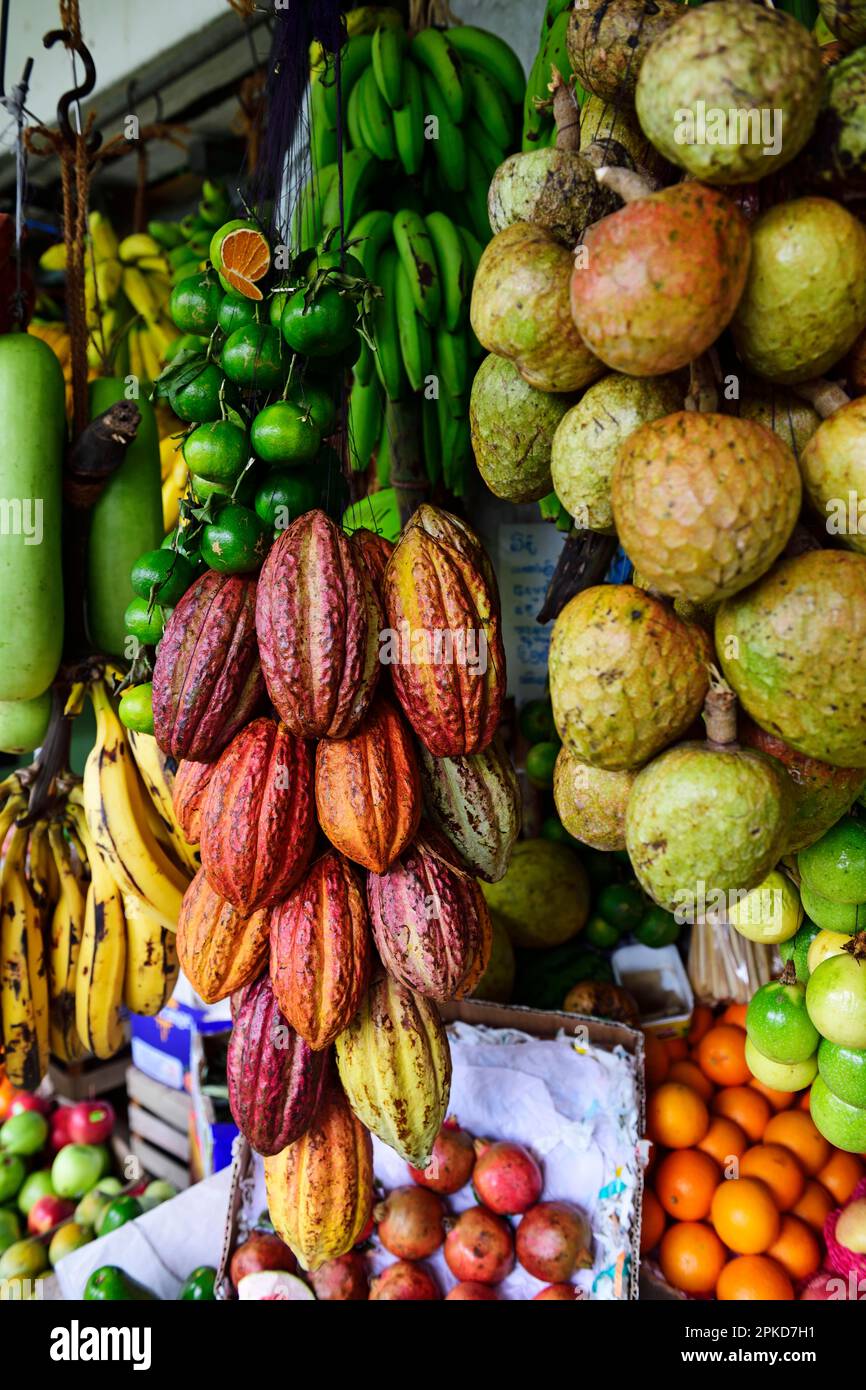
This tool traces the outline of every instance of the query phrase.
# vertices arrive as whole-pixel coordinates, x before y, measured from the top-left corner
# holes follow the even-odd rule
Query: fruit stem
[[[689,388],[684,401],[685,410],[700,413],[711,413],[716,411],[718,406],[717,374],[710,350],[691,362],[689,367],[690,377]]]
[[[795,984],[797,979],[796,970],[793,960],[789,959],[785,964],[780,979],[780,983],[784,985],[791,985]]]
[[[848,942],[844,945],[843,950],[851,955],[859,962],[866,960],[866,931],[862,930],[853,934]]]
[[[707,734],[707,743],[709,747],[728,748],[736,745],[737,737],[737,699],[735,694],[715,667],[710,665],[710,687],[704,701],[703,716]]]
[[[818,378],[812,381],[793,386],[794,393],[809,402],[820,416],[825,419],[850,402],[850,397],[840,386],[825,379]]]
[[[654,186],[648,179],[632,170],[615,166],[603,166],[594,170],[597,183],[615,192],[625,204],[647,196],[654,191]]]
[[[580,109],[575,99],[574,92],[555,65],[552,65],[552,81],[547,85],[552,94],[553,113],[556,129],[556,150],[580,152]]]

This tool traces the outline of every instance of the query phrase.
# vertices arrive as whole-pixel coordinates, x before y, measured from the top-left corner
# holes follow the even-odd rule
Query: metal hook
[[[76,134],[73,130],[69,118],[70,107],[92,93],[96,84],[96,69],[91,53],[82,40],[73,41],[67,29],[57,29],[46,34],[43,39],[44,48],[50,49],[59,42],[63,42],[65,46],[80,57],[84,67],[84,80],[60,97],[57,107],[57,119],[59,128],[65,139],[71,144],[75,142]],[[94,131],[88,139],[86,147],[89,153],[94,153],[99,147],[103,138],[99,131]]]

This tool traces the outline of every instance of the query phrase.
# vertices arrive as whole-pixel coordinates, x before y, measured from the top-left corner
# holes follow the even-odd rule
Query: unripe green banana
[[[401,106],[404,101],[404,74],[403,67],[407,44],[405,30],[380,27],[372,35],[372,68],[378,88],[387,105],[393,110]]]
[[[463,79],[462,62],[457,52],[449,43],[443,32],[434,28],[427,28],[418,32],[412,41],[410,49],[412,58],[424,68],[435,80],[442,92],[452,121],[458,123],[463,119],[467,104],[467,95]]]
[[[397,153],[404,170],[409,176],[418,173],[423,162],[425,143],[424,120],[425,115],[423,91],[420,72],[414,63],[408,58],[404,66],[403,80],[405,103],[392,112],[395,142]]]
[[[403,209],[394,215],[393,228],[394,241],[401,262],[408,278],[415,308],[427,324],[432,327],[438,323],[441,305],[441,291],[434,247],[430,234],[422,216],[408,209]],[[482,189],[482,197],[486,198],[486,193]]]
[[[370,65],[372,53],[372,34],[358,34],[349,38],[341,51],[340,82],[342,107],[344,115],[352,91],[361,74]],[[325,95],[323,104],[329,126],[337,126],[337,96],[335,63],[330,59],[325,83],[319,81]]]
[[[523,99],[526,87],[526,81],[520,59],[504,40],[497,35],[475,26],[463,24],[450,28],[447,33],[448,41],[464,60],[471,60],[497,80],[512,104],[519,104]],[[561,8],[571,5],[571,0],[556,0]]]
[[[504,149],[511,147],[514,136],[514,113],[506,92],[497,80],[477,64],[467,61],[464,65],[471,96],[473,113],[497,145]]]
[[[396,248],[389,244],[382,252],[376,270],[376,282],[382,290],[382,297],[376,301],[374,316],[376,351],[375,356],[376,372],[389,400],[398,400],[405,394],[406,388],[398,331],[396,303],[396,274],[399,258]]]
[[[466,319],[474,269],[467,262],[467,254],[459,232],[453,221],[442,211],[433,211],[424,219],[434,248],[441,289],[442,305],[441,314],[444,327],[449,331],[454,332]]]
[[[361,263],[368,278],[373,280],[377,263],[382,249],[392,239],[393,215],[385,210],[370,210],[361,216],[349,231],[348,241],[351,245],[351,252]]]
[[[368,67],[357,82],[360,95],[358,118],[366,147],[385,163],[396,158],[396,147],[391,110],[379,90],[372,67]]]
[[[348,443],[349,457],[353,471],[365,471],[369,466],[373,450],[378,441],[382,410],[381,387],[375,376],[366,384],[356,378],[350,391],[348,411]]]
[[[343,199],[344,225],[351,226],[366,209],[365,204],[370,191],[375,184],[381,167],[375,156],[365,149],[354,149],[347,152],[343,161]],[[323,201],[322,224],[325,231],[340,226],[339,180],[334,178]]]
[[[473,116],[466,121],[463,127],[468,145],[477,153],[490,178],[507,157],[506,151],[499,146],[479,120]]]
[[[468,393],[470,382],[470,365],[466,334],[464,329],[453,333],[441,327],[435,333],[435,367],[439,380],[440,396],[443,391],[452,397],[461,397]]]
[[[397,267],[395,284],[398,330],[401,353],[406,374],[413,391],[420,391],[433,368],[432,343],[430,329],[416,310],[413,291],[409,278],[401,260]]]
[[[431,131],[432,137],[431,142],[434,156],[440,176],[447,187],[455,191],[462,191],[466,185],[466,149],[463,131],[452,118],[445,97],[436,81],[426,71],[421,74],[425,116],[435,116],[437,125]]]

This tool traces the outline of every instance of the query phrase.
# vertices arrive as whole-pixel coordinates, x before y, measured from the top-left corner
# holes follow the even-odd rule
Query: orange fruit
[[[677,1220],[700,1221],[708,1216],[720,1175],[718,1166],[709,1155],[697,1149],[680,1149],[668,1154],[659,1166],[655,1178],[655,1190],[657,1198],[666,1213]]]
[[[842,1204],[848,1201],[855,1187],[864,1175],[864,1163],[855,1155],[835,1148],[831,1153],[831,1157],[817,1175],[819,1181],[830,1193],[837,1203]]]
[[[785,1214],[782,1219],[780,1234],[767,1253],[780,1264],[792,1280],[797,1281],[807,1279],[820,1268],[822,1259],[821,1247],[814,1233],[804,1221],[789,1214]]]
[[[730,1261],[722,1269],[717,1283],[716,1296],[719,1301],[793,1301],[794,1295],[790,1279],[780,1264],[765,1255],[745,1255]]]
[[[798,1103],[798,1108],[807,1112],[810,1113],[811,1105],[811,1086],[801,1093]]]
[[[749,1086],[734,1086],[721,1089],[713,1099],[711,1106],[713,1113],[725,1116],[739,1125],[754,1144],[760,1141],[772,1113],[768,1100]]]
[[[709,1007],[699,1003],[694,1009],[687,1038],[690,1047],[694,1048],[701,1040],[713,1023],[713,1013]]]
[[[664,1046],[670,1061],[683,1060],[688,1057],[688,1047],[684,1038],[679,1037],[664,1039]]]
[[[732,1250],[739,1254],[758,1254],[767,1250],[779,1234],[780,1218],[771,1190],[762,1180],[752,1177],[722,1180],[713,1196],[710,1215],[711,1223],[722,1241]]]
[[[667,1080],[680,1082],[694,1090],[707,1102],[711,1100],[714,1093],[713,1085],[694,1062],[687,1060],[681,1060],[673,1063],[670,1068]]]
[[[666,1225],[665,1213],[656,1195],[650,1189],[645,1189],[643,1197],[641,1225],[640,1250],[642,1254],[649,1252],[655,1248],[662,1236]]]
[[[751,1080],[751,1072],[745,1060],[745,1047],[746,1035],[744,1029],[730,1024],[720,1024],[713,1027],[705,1034],[698,1047],[698,1060],[702,1071],[716,1086],[733,1086],[744,1085]]]
[[[715,1115],[711,1117],[709,1128],[697,1148],[714,1159],[723,1172],[731,1159],[739,1160],[748,1148],[748,1138],[740,1126],[734,1121],[723,1116]]]
[[[808,1175],[815,1177],[830,1158],[831,1148],[828,1142],[820,1133],[810,1115],[796,1109],[774,1115],[767,1125],[763,1136],[765,1143],[780,1144],[793,1152]]]
[[[695,1091],[679,1082],[665,1082],[649,1096],[647,1106],[647,1134],[653,1141],[671,1149],[691,1148],[701,1140],[709,1127],[709,1115],[705,1102]]]
[[[805,1176],[797,1159],[791,1151],[778,1144],[766,1143],[750,1148],[742,1158],[740,1164],[740,1177],[760,1178],[769,1188],[780,1211],[786,1212],[792,1209],[802,1196],[805,1186]]]
[[[719,1024],[731,1024],[745,1029],[746,1023],[746,1016],[748,1007],[748,1003],[732,1003],[724,1010],[719,1019]]]
[[[834,1209],[835,1203],[829,1192],[817,1181],[813,1179],[806,1182],[803,1194],[792,1210],[793,1214],[801,1219],[818,1232],[823,1232],[824,1223],[828,1214]]]
[[[673,1287],[690,1294],[710,1294],[715,1287],[726,1260],[726,1252],[720,1240],[711,1227],[701,1222],[678,1222],[668,1228],[660,1242],[659,1261],[665,1279]]]
[[[220,273],[233,290],[253,300],[262,300],[263,296],[256,282],[266,275],[270,267],[270,248],[264,235],[254,227],[240,226],[228,232],[222,239],[219,246]]]
[[[775,1112],[787,1109],[793,1105],[796,1093],[779,1091],[767,1086],[754,1077],[748,1084],[767,1099]]]
[[[670,1058],[663,1043],[652,1034],[646,1033],[645,1038],[645,1069],[646,1083],[648,1088],[654,1087],[662,1083],[666,1078],[670,1067]]]

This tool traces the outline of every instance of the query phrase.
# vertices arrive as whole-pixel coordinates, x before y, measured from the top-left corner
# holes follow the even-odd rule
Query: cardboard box
[[[683,962],[676,945],[654,948],[635,943],[618,948],[612,953],[611,962],[616,982],[635,996],[641,1011],[641,1027],[661,1039],[685,1036],[689,1029],[694,1007],[694,994]],[[654,998],[670,1001],[661,1007],[654,1007]]]

